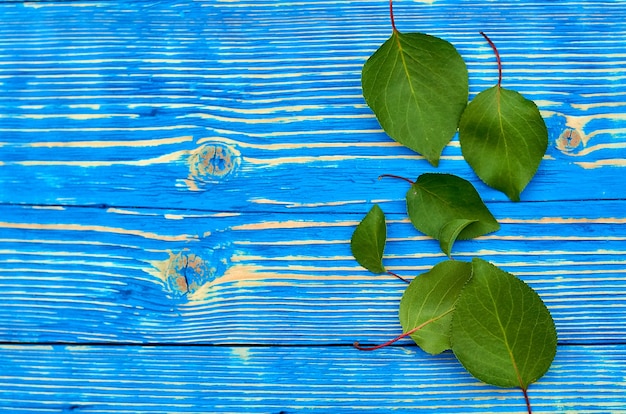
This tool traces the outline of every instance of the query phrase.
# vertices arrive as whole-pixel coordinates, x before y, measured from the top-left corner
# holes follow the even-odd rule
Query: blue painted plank
[[[283,211],[288,208],[304,211],[358,211],[355,205],[365,200],[402,198],[391,186],[373,186],[379,173],[393,173],[413,177],[432,168],[417,155],[396,145],[382,131],[360,95],[360,68],[364,61],[390,33],[386,3],[377,1],[280,3],[270,2],[61,2],[0,4],[0,165],[0,203],[179,207],[224,211]],[[517,88],[539,104],[549,125],[550,147],[536,179],[522,195],[528,201],[622,198],[626,189],[621,177],[625,159],[624,43],[626,6],[620,1],[484,2],[439,0],[433,3],[397,4],[398,24],[402,31],[426,31],[454,42],[469,64],[472,95],[497,81],[492,51],[477,32],[484,29],[497,43],[504,61],[505,87]],[[487,200],[504,201],[504,196],[482,185],[462,160],[456,139],[445,151],[439,171],[454,172],[473,181]]]
[[[0,342],[127,342],[148,343],[349,344],[356,340],[381,343],[401,332],[396,312],[405,285],[392,277],[373,275],[358,266],[351,255],[349,242],[352,231],[369,206],[362,204],[362,214],[222,214],[174,210],[59,207],[55,208],[0,206],[0,303]],[[537,290],[553,313],[562,344],[622,343],[626,333],[626,230],[626,209],[621,201],[605,202],[591,201],[574,203],[566,210],[561,203],[494,203],[489,206],[502,224],[501,231],[473,240],[456,242],[452,255],[458,260],[482,257],[521,277]],[[410,279],[444,259],[437,242],[418,233],[402,214],[388,214],[389,227],[385,263],[390,269]]]
[[[502,389],[482,384],[465,372],[450,353],[434,356],[427,355],[413,347],[395,347],[367,353],[347,347],[296,348],[292,347],[179,347],[1,346],[0,351],[0,410],[18,413],[226,413],[383,413],[402,412],[439,413],[443,412],[524,413],[526,409],[521,392],[515,389]],[[593,347],[560,347],[553,366],[546,376],[528,388],[534,412],[626,413],[626,384],[623,373],[626,368],[626,349],[622,346],[597,346]]]

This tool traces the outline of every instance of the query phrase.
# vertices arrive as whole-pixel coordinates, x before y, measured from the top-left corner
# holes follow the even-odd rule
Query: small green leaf
[[[520,201],[520,194],[535,174],[548,146],[548,135],[546,125],[535,103],[525,98],[517,92],[495,86],[478,94],[467,107],[461,119],[459,127],[459,137],[463,156],[479,177],[488,185],[505,193],[512,201]]]
[[[373,273],[384,273],[386,270],[382,262],[383,254],[386,241],[386,223],[384,213],[376,203],[359,224],[353,233],[351,240],[351,246],[352,254],[360,265]]]
[[[437,166],[441,153],[456,132],[462,112],[468,104],[468,73],[464,61],[452,44],[439,38],[421,33],[402,34],[395,29],[392,35],[366,62],[362,71],[362,82],[363,96],[384,130],[389,136],[398,142],[421,154],[433,165]]]
[[[456,239],[469,239],[499,230],[499,224],[490,212],[471,183],[459,177],[449,174],[426,173],[421,175],[408,191],[406,197],[408,214],[412,223],[416,229],[427,235],[443,242],[442,248],[447,255]],[[457,220],[471,221],[460,228],[460,224]]]
[[[464,286],[471,276],[471,263],[451,260],[438,263],[429,271],[413,279],[405,291],[400,302],[399,315],[403,331],[407,332],[419,326],[424,326],[409,336],[425,351],[431,354],[438,354],[450,348],[450,325],[455,304]]]
[[[461,231],[466,228],[470,224],[478,222],[478,220],[456,219],[445,224],[440,230],[438,238],[440,242],[440,246],[443,252],[449,257],[451,257],[451,250],[453,245]]]
[[[555,326],[549,311],[537,293],[525,283],[516,277],[483,260],[475,258],[472,262],[472,278],[463,290],[455,306],[455,311],[452,319],[451,342],[453,352],[465,368],[474,376],[483,382],[502,387],[519,387],[524,390],[547,372],[556,354],[557,338]]]

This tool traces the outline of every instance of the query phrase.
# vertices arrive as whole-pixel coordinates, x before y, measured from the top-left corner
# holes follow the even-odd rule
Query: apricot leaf
[[[407,332],[422,325],[422,327],[410,335],[417,345],[430,354],[438,354],[450,348],[450,326],[455,304],[464,286],[471,276],[471,263],[467,262],[449,260],[437,264],[429,271],[413,279],[405,291],[400,302],[399,316],[403,331]]]
[[[535,174],[547,149],[548,141],[547,128],[537,106],[518,92],[495,86],[478,94],[468,106],[463,114],[459,127],[459,137],[463,156],[478,176],[488,185],[503,192],[513,201],[520,201],[520,194]]]
[[[360,265],[373,273],[384,273],[386,270],[382,262],[383,254],[386,241],[386,221],[384,213],[376,203],[358,225],[354,231],[351,238],[351,246],[352,254]]]
[[[423,233],[440,241],[443,251],[449,255],[452,245],[456,239],[469,239],[495,231],[499,229],[499,224],[488,209],[471,183],[457,176],[449,174],[426,173],[421,175],[408,191],[406,197],[408,215],[415,228]]]
[[[483,382],[502,387],[519,387],[524,391],[547,372],[556,354],[557,336],[554,322],[548,309],[535,291],[520,279],[481,259],[474,258],[472,262],[472,277],[457,300],[452,318],[451,341],[452,350],[464,367],[474,376]]]
[[[455,134],[463,111],[467,105],[468,97],[468,72],[464,61],[453,45],[442,39],[422,33],[411,33],[403,34],[394,29],[391,36],[364,64],[362,72],[362,89],[365,100],[376,116],[383,129],[391,138],[424,156],[432,165],[437,166],[442,151]]]

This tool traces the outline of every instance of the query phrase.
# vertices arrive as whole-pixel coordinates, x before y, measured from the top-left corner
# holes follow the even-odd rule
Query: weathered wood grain
[[[0,1],[0,344],[0,410],[10,412],[160,413],[441,412],[525,412],[520,393],[482,385],[464,372],[449,353],[429,358],[407,342],[375,353],[358,352],[351,342],[380,343],[401,332],[396,313],[404,284],[391,277],[371,275],[354,263],[348,241],[354,226],[375,201],[388,213],[389,239],[385,264],[410,279],[442,259],[437,243],[417,233],[403,215],[405,182],[375,179],[385,172],[413,178],[432,169],[421,157],[397,145],[383,133],[360,95],[361,64],[390,33],[387,1],[305,1],[80,0],[76,1]],[[497,43],[504,62],[504,86],[517,89],[538,103],[549,127],[550,146],[536,178],[522,194],[523,203],[511,203],[479,182],[462,160],[457,140],[447,147],[438,171],[455,173],[473,181],[503,227],[498,233],[454,245],[455,259],[486,258],[522,278],[537,290],[555,317],[559,338],[558,356],[549,374],[529,389],[535,412],[626,412],[626,322],[626,184],[622,176],[626,162],[626,4],[620,1],[424,1],[396,1],[396,22],[401,31],[425,31],[452,41],[469,64],[471,96],[496,82],[497,71],[491,50],[478,33],[484,30]]]
[[[390,276],[373,275],[358,266],[350,254],[349,240],[361,214],[221,214],[148,209],[44,208],[3,206],[0,213],[5,219],[0,225],[0,341],[13,342],[94,342],[292,344],[349,344],[356,340],[382,342],[400,332],[396,308],[405,285]],[[621,343],[626,334],[626,248],[626,211],[622,201],[604,202],[570,202],[571,209],[564,212],[562,203],[493,203],[490,207],[503,226],[499,232],[473,240],[456,242],[453,252],[455,259],[484,258],[523,278],[539,292],[555,316],[561,343]],[[390,214],[385,263],[392,270],[410,279],[444,259],[437,242],[418,233],[403,215]]]
[[[375,352],[364,352],[346,347],[168,347],[4,346],[0,349],[0,367],[6,367],[0,375],[0,409],[10,412],[139,413],[305,413],[471,412],[490,413],[497,412],[526,413],[521,391],[514,389],[502,389],[482,384],[465,372],[451,354],[447,353],[434,357],[426,355],[415,347],[396,347]],[[530,386],[529,393],[535,412],[606,413],[626,413],[626,382],[622,373],[626,368],[626,349],[622,346],[567,347],[559,348],[553,368],[541,381]]]
[[[0,3],[0,164],[0,202],[25,204],[184,207],[215,211],[283,211],[288,208],[304,211],[358,211],[363,200],[399,198],[398,192],[373,184],[380,173],[399,173],[413,177],[432,168],[419,156],[393,143],[382,131],[360,95],[360,69],[365,60],[390,33],[386,1],[347,2],[136,2]],[[516,88],[538,103],[549,125],[550,147],[537,177],[521,197],[529,201],[623,198],[622,168],[625,164],[626,107],[624,81],[625,8],[621,2],[508,2],[438,1],[397,4],[399,29],[427,31],[452,41],[467,60],[471,75],[471,95],[496,82],[497,72],[491,50],[478,33],[484,29],[498,45],[504,62],[505,87]],[[483,186],[464,163],[456,140],[445,150],[440,170],[456,173],[474,181],[486,200],[505,200],[503,195]]]

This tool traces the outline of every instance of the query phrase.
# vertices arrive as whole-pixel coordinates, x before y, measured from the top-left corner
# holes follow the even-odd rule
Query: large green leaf
[[[421,154],[432,164],[437,166],[442,151],[455,134],[463,111],[467,105],[468,97],[468,73],[464,61],[452,44],[439,38],[421,33],[413,33],[403,34],[394,29],[392,36],[366,61],[362,71],[362,86],[364,99],[376,116],[381,126],[391,138]]]
[[[463,156],[479,177],[488,185],[503,192],[513,201],[519,201],[520,194],[535,174],[548,146],[548,137],[546,125],[535,103],[525,98],[517,92],[495,86],[478,94],[467,107],[462,116],[459,127],[459,137]]]
[[[450,325],[455,304],[464,286],[471,276],[471,263],[451,260],[438,263],[429,271],[413,279],[405,291],[400,302],[399,316],[403,331],[407,332],[419,326],[423,326],[409,336],[425,351],[432,354],[438,354],[450,348]]]
[[[375,204],[354,230],[351,240],[351,247],[352,253],[359,264],[368,270],[374,273],[384,273],[386,270],[382,262],[383,254],[386,241],[386,222],[384,214],[379,206]]]
[[[426,173],[419,176],[417,180],[408,191],[406,197],[408,214],[414,227],[423,233],[438,240],[442,243],[442,248],[449,256],[451,247],[456,239],[469,239],[495,231],[499,229],[499,224],[490,212],[471,183],[457,176],[449,174]]]
[[[549,311],[538,295],[532,288],[516,277],[483,260],[475,258],[472,262],[472,278],[463,290],[455,306],[455,311],[452,318],[451,343],[453,352],[462,364],[470,373],[483,382],[504,387],[519,387],[526,391],[528,385],[536,381],[547,372],[556,354],[557,336],[555,326]]]

